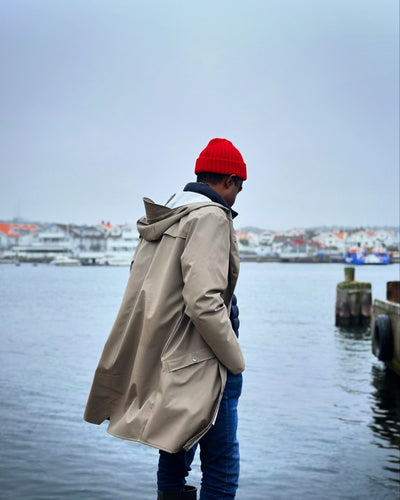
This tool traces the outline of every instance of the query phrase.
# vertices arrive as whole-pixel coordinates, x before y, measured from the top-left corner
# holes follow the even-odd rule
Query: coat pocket
[[[173,331],[169,337],[163,349],[161,356],[163,367],[167,372],[171,372],[215,358],[214,353],[196,330],[188,315],[182,314]]]
[[[163,359],[163,361],[168,372],[172,372],[193,365],[215,358],[215,356],[211,350],[207,348],[197,350],[190,352],[177,354],[177,353],[173,356]]]
[[[174,453],[182,450],[188,442],[192,443],[209,428],[215,417],[224,385],[219,362],[209,348],[194,349],[190,352],[174,352],[162,359],[163,367],[151,411],[142,434],[142,441],[169,452]]]

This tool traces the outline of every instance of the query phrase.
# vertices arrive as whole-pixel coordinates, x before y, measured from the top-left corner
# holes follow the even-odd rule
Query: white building
[[[312,238],[312,241],[316,242],[322,245],[331,249],[335,249],[340,252],[345,252],[346,248],[346,238],[347,234],[344,232],[322,232]]]
[[[242,232],[238,231],[240,232],[236,232],[236,236],[239,250],[239,253],[241,257],[251,256],[255,256],[259,255],[260,251],[259,246],[259,239],[257,234],[253,232]]]
[[[35,224],[31,224],[2,222],[0,224],[0,250],[9,250],[13,247],[20,244],[29,244],[31,240],[33,235],[39,230],[39,226]]]
[[[135,225],[126,224],[124,225],[117,225],[110,228],[106,236],[106,249],[103,257],[100,262],[101,263],[107,265],[130,265],[132,259],[140,238]]]
[[[353,248],[366,248],[370,249],[381,246],[381,244],[378,239],[376,231],[366,231],[362,229],[349,233],[346,239],[346,249]]]
[[[3,253],[3,257],[8,258],[15,258],[21,261],[42,261],[49,262],[60,255],[70,255],[73,251],[73,237],[58,224],[50,225],[43,229],[39,229],[38,231],[32,234],[26,234],[17,240],[17,244],[7,251]]]

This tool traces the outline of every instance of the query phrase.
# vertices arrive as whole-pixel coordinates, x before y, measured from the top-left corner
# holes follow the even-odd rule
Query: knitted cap
[[[243,180],[247,179],[246,165],[243,160],[241,153],[239,151],[229,140],[220,138],[213,138],[208,144],[204,150],[200,154],[196,161],[195,170],[195,174],[206,172],[228,175],[235,175]]]

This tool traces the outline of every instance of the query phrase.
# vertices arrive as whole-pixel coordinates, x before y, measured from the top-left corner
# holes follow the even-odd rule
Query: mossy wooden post
[[[355,268],[353,267],[346,267],[344,268],[345,282],[351,282],[355,280]]]
[[[371,285],[369,282],[360,282],[355,280],[355,267],[344,267],[345,281],[338,283],[336,291],[336,306],[335,308],[336,318],[335,325],[341,327],[367,326],[370,324],[372,300]]]

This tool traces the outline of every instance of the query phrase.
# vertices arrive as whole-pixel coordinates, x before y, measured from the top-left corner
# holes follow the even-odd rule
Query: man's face
[[[232,207],[234,204],[238,193],[242,191],[243,180],[233,175],[231,175],[228,179],[228,183],[224,194],[223,197],[229,206]]]

